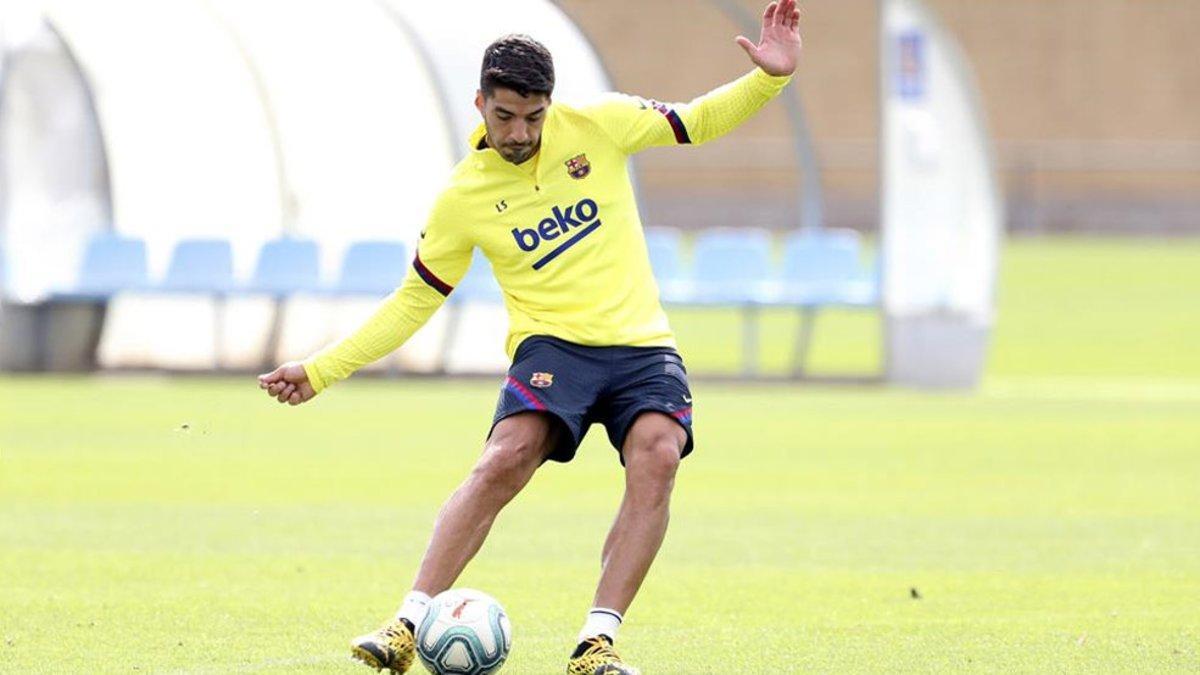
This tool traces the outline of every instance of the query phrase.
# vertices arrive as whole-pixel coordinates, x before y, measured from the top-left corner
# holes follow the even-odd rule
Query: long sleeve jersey
[[[660,303],[628,169],[628,156],[653,146],[700,144],[730,132],[758,111],[784,88],[791,77],[775,77],[759,69],[685,104],[667,104],[622,94],[607,95],[594,104],[577,108],[555,102],[547,110],[538,154],[517,166],[481,142],[486,133],[482,123],[470,137],[470,153],[455,167],[449,185],[436,199],[405,281],[356,332],[303,362],[311,384],[317,392],[399,347],[438,309],[466,273],[476,246],[487,256],[503,294],[509,320],[506,350],[510,359],[524,338],[543,334],[587,346],[674,346],[674,337]]]

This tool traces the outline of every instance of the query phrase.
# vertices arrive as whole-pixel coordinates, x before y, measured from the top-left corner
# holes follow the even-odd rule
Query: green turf
[[[1195,350],[1198,243],[1049,242],[1018,243],[1005,258],[1002,307],[990,374],[982,390],[969,396],[888,390],[696,383],[698,450],[681,471],[667,543],[621,634],[621,650],[649,673],[897,672],[1183,672],[1200,670],[1200,366]],[[494,382],[356,380],[339,386],[308,406],[292,409],[265,400],[248,380],[8,377],[0,386],[0,672],[368,672],[345,660],[345,641],[391,614],[408,585],[435,511],[476,455],[497,390]],[[517,640],[507,673],[560,673],[597,576],[600,545],[620,495],[620,468],[595,429],[574,465],[548,467],[503,515],[482,553],[461,582],[498,595],[513,617]],[[1094,267],[1107,269],[1098,290],[1080,280]],[[831,338],[827,364],[843,362]]]

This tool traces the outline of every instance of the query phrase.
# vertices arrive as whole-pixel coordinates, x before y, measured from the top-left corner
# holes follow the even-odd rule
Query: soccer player
[[[352,655],[372,667],[404,672],[415,658],[414,633],[432,596],[451,587],[481,546],[500,510],[523,488],[544,461],[570,462],[590,424],[603,423],[625,469],[625,494],[602,550],[602,571],[593,602],[567,666],[568,674],[636,674],[613,650],[619,627],[664,538],[677,466],[692,449],[692,399],[683,365],[658,296],[626,163],[630,155],[651,146],[699,144],[728,133],[768,103],[788,84],[800,58],[799,13],[794,0],[781,0],[766,7],[759,42],[736,38],[756,67],[750,73],[686,104],[668,104],[616,94],[580,109],[551,101],[555,75],[549,51],[528,36],[503,36],[485,50],[476,105],[484,120],[469,140],[470,149],[433,207],[406,280],[355,333],[302,362],[287,363],[258,378],[261,387],[281,402],[297,405],[396,349],[434,313],[464,275],[476,246],[488,257],[503,293],[510,321],[506,350],[512,359],[483,452],[472,471],[442,507],[412,587],[394,618],[377,631],[352,640]]]

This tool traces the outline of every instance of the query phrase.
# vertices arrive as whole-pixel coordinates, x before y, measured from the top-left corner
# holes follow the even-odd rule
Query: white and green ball
[[[510,622],[502,606],[493,598],[482,592],[470,589],[452,589],[436,595],[430,602],[428,612],[416,629],[416,643],[418,656],[427,669],[436,675],[488,675],[499,670],[508,656],[512,643],[512,631]]]

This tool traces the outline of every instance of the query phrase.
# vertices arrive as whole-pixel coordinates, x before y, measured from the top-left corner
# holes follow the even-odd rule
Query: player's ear
[[[482,116],[484,113],[484,94],[482,90],[478,90],[475,99],[475,106]]]

